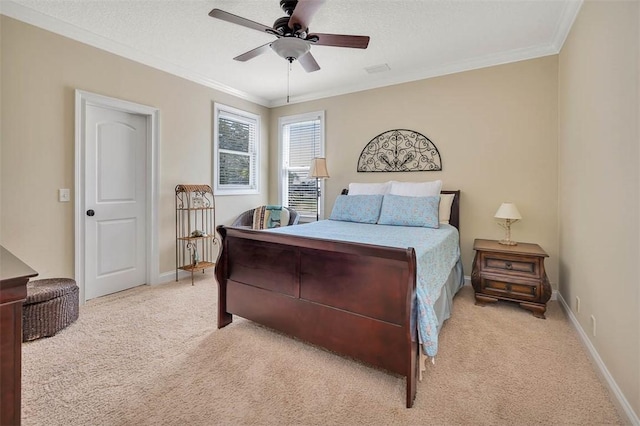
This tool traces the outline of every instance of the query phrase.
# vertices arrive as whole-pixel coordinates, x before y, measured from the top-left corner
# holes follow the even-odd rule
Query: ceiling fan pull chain
[[[289,103],[290,97],[290,74],[292,65],[292,61],[289,61],[288,65],[287,78],[287,104]]]

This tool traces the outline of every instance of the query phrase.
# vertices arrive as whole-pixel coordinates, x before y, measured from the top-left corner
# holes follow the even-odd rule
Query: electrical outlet
[[[593,337],[597,336],[596,335],[596,319],[594,315],[591,315],[590,318],[591,318],[592,332]]]
[[[70,200],[70,189],[66,188],[64,189],[59,189],[59,202],[69,202]]]
[[[580,313],[580,309],[581,305],[580,303],[580,299],[577,295],[575,298],[575,307],[576,313]]]

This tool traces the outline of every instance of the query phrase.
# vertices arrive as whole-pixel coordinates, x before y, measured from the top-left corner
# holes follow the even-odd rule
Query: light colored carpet
[[[194,287],[188,280],[151,287],[145,286],[90,301],[81,308],[79,321],[52,337],[23,344],[23,425],[102,425],[361,424],[373,425],[418,424],[528,425],[533,424],[624,424],[573,329],[557,302],[550,302],[546,321],[538,319],[515,305],[504,303],[483,307],[475,306],[471,287],[464,287],[455,299],[453,317],[446,322],[441,333],[439,355],[418,386],[414,409],[405,409],[404,379],[303,343],[236,317],[232,326],[216,330],[217,287],[210,273],[198,277]]]

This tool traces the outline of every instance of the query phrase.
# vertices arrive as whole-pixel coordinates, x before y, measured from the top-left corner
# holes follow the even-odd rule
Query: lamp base
[[[501,239],[503,240],[499,240],[499,244],[511,246],[514,246],[518,244],[517,242],[511,240]]]

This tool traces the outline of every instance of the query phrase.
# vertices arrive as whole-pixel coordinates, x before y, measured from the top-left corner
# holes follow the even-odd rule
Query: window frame
[[[260,166],[261,128],[261,116],[250,112],[219,103],[214,103],[213,138],[212,142],[213,148],[212,168],[213,174],[213,186],[215,195],[248,195],[259,194],[260,186]],[[239,122],[244,122],[250,125],[254,125],[255,140],[249,142],[249,152],[247,153],[219,148],[219,121],[221,113],[239,117]],[[220,163],[219,159],[221,153],[226,153],[246,155],[250,158],[249,168],[250,176],[248,185],[220,185]]]
[[[284,126],[307,121],[320,119],[319,148],[319,157],[325,157],[325,110],[311,112],[279,117],[278,122],[278,199],[280,204],[284,206],[289,207],[287,192],[288,186],[288,174],[289,168],[285,161],[284,155],[285,153],[285,142]],[[320,194],[318,201],[319,220],[324,219],[325,193],[325,179],[319,179],[318,183]],[[316,220],[315,214],[312,216],[300,213],[300,222],[312,222]]]

